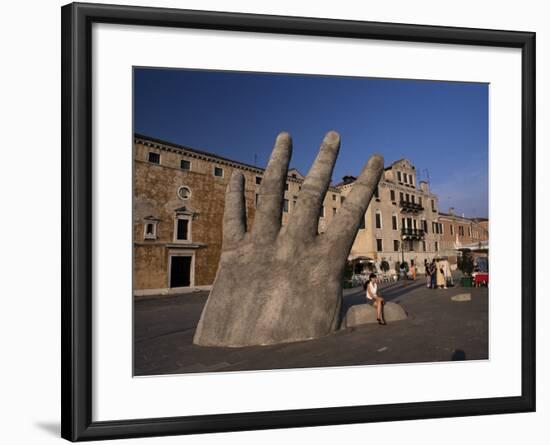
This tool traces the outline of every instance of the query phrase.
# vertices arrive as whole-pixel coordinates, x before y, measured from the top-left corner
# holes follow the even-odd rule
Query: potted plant
[[[344,289],[353,287],[351,281],[354,270],[352,262],[348,261],[347,261],[345,266],[342,286]]]
[[[399,275],[400,272],[400,268],[401,262],[397,261],[394,266],[394,268],[396,275]]]
[[[461,283],[463,287],[472,287],[472,273],[474,269],[474,263],[471,251],[468,249],[464,249],[462,253],[457,260],[457,266],[464,276],[461,279]]]

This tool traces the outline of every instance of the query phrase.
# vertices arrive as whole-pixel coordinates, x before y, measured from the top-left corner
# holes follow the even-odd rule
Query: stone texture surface
[[[376,310],[373,305],[367,304],[358,304],[360,305],[355,305],[349,308],[343,319],[342,324],[342,328],[348,328],[371,323],[377,323],[377,314]]]
[[[213,284],[222,247],[222,226],[225,190],[230,179],[216,177],[201,171],[187,171],[162,165],[151,164],[144,161],[136,161],[134,173],[134,289],[149,289],[166,288],[168,284],[169,267],[168,260],[169,245],[174,243],[175,211],[183,206],[196,213],[192,223],[192,241],[207,246],[195,250],[194,282],[196,286]],[[156,240],[143,240],[143,226],[144,218],[150,215],[159,219]],[[249,224],[254,220],[254,173],[247,173],[249,186],[245,192]],[[183,185],[188,186],[192,191],[190,199],[183,201],[177,197],[177,189]],[[146,158],[147,147],[135,147],[142,153],[139,158]],[[168,154],[162,153],[161,162],[166,165],[169,161]],[[198,161],[193,160],[193,168],[197,167]]]
[[[317,157],[304,181],[288,225],[281,227],[283,194],[292,150],[291,136],[284,132],[278,136],[260,187],[254,224],[251,230],[247,227],[244,206],[244,176],[235,171],[227,188],[224,214],[222,254],[213,287],[203,311],[194,336],[194,343],[203,346],[229,346],[234,347],[275,344],[317,338],[331,333],[339,329],[342,300],[342,281],[345,263],[361,221],[383,172],[384,165],[382,156],[373,156],[368,161],[342,206],[323,234],[318,233],[319,214],[330,182],[340,145],[340,136],[335,132],[328,132],[324,139]]]
[[[354,305],[349,308],[344,317],[342,323],[342,328],[346,328],[373,323],[377,323],[377,313],[375,307],[369,304],[361,304],[357,305]],[[384,317],[387,323],[407,319],[407,314],[403,308],[399,304],[392,302],[386,302],[384,306]]]
[[[183,206],[196,213],[192,221],[192,242],[201,244],[200,248],[194,250],[194,286],[211,286],[214,281],[221,253],[223,237],[222,230],[226,189],[235,170],[245,175],[246,226],[252,227],[256,210],[255,201],[265,169],[218,157],[214,154],[204,155],[194,149],[171,146],[167,143],[158,146],[147,144],[147,138],[137,138],[134,144],[134,206],[133,211],[134,273],[134,291],[168,288],[169,278],[169,254],[174,244],[175,210]],[[287,178],[287,188],[284,192],[284,197],[287,201],[286,211],[282,214],[282,224],[286,225],[295,208],[303,180],[301,173],[291,169]],[[341,206],[340,191],[330,186],[324,202],[325,213],[319,220],[319,230],[323,231]],[[158,218],[157,239],[144,239],[144,218],[150,216]],[[190,199],[183,201],[177,197],[177,189],[186,185],[191,191]],[[148,163],[148,155],[151,151],[160,154],[160,164]],[[191,162],[190,170],[182,170],[179,163],[183,160]],[[223,177],[213,176],[214,167],[223,168]],[[181,242],[180,249],[186,248]]]
[[[405,310],[399,304],[392,302],[386,302],[384,306],[384,317],[387,322],[391,322],[403,320],[407,318],[407,314]]]
[[[456,301],[470,301],[471,299],[471,294],[469,293],[460,293],[462,294],[458,294],[451,297],[451,300]]]
[[[174,250],[186,248],[183,244],[174,249],[175,210],[184,206],[196,213],[192,226],[193,242],[201,244],[200,248],[193,248],[194,260],[194,286],[211,286],[214,280],[220,258],[223,238],[222,228],[226,189],[234,171],[239,171],[245,176],[245,190],[247,225],[252,228],[255,214],[255,198],[260,188],[264,169],[246,164],[253,157],[231,160],[167,142],[156,144],[152,138],[136,136],[134,140],[134,207],[133,220],[134,272],[134,291],[168,290],[170,270],[169,256]],[[394,192],[396,202],[400,200],[400,193],[415,195],[417,200],[421,197],[425,209],[423,214],[429,222],[437,217],[437,213],[431,212],[430,198],[438,199],[432,192],[390,182],[395,169],[403,170],[403,159],[388,166],[379,185],[379,200],[373,200],[365,215],[365,229],[359,229],[351,251],[351,256],[366,256],[374,258],[377,263],[385,256],[392,269],[398,256],[393,250],[393,242],[401,234],[392,229],[391,220],[395,212],[400,226],[403,217],[390,198],[390,190]],[[435,241],[440,241],[442,252],[454,244],[455,235],[451,235],[450,227],[440,214],[445,228],[443,235],[435,234],[430,229],[426,236],[426,253],[419,243],[415,252],[404,252],[405,260],[414,258],[420,266],[424,258],[432,259],[436,254],[434,249]],[[353,190],[354,183],[329,188],[324,201],[324,212],[319,219],[319,232],[325,231],[339,212],[342,200]],[[288,173],[287,182],[288,190],[284,190],[285,210],[282,215],[283,227],[292,219],[303,181],[301,173],[291,169]],[[144,239],[144,218],[150,216],[158,218],[157,239]],[[177,190],[181,185],[191,188],[190,200],[183,201],[177,198]],[[383,224],[381,229],[375,229],[375,210],[381,210]],[[151,151],[160,155],[160,165],[148,163],[148,155]],[[180,163],[183,159],[191,163],[191,170],[181,170]],[[486,221],[472,227],[472,234],[481,233],[482,224],[488,225]],[[383,239],[383,252],[376,252],[376,238]],[[223,168],[223,177],[213,175],[214,166]],[[463,226],[465,237],[459,237],[460,242],[467,243],[468,228]],[[462,223],[454,222],[454,234]],[[462,221],[473,222],[454,216]],[[480,240],[474,237],[472,241]]]

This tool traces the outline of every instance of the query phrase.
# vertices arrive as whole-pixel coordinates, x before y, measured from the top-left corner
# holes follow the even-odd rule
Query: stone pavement
[[[422,279],[405,287],[398,283],[383,287],[380,292],[388,300],[401,304],[409,315],[409,319],[382,326],[375,324],[346,329],[320,339],[276,345],[239,348],[225,348],[196,346],[192,344],[193,334],[208,293],[203,292],[174,296],[136,300],[134,306],[134,363],[136,376],[180,373],[294,368],[378,364],[406,363],[488,359],[488,288],[450,288],[446,290],[427,290]],[[362,288],[344,290],[344,311],[354,304],[365,304]],[[471,293],[470,301],[453,301],[451,297],[463,293]]]

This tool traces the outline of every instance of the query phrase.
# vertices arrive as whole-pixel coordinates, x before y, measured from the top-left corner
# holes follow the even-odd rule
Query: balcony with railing
[[[424,238],[425,233],[423,229],[409,228],[402,228],[401,231],[402,238],[405,239],[420,240]]]
[[[402,212],[407,213],[418,213],[422,211],[424,209],[422,205],[417,203],[405,200],[400,200],[400,207]]]

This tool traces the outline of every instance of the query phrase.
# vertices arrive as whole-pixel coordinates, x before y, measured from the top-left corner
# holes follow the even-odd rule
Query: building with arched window
[[[245,196],[248,228],[252,226],[264,169],[200,150],[136,134],[134,138],[133,231],[133,262],[134,266],[133,283],[135,295],[162,295],[210,288],[214,280],[221,252],[222,238],[222,226],[226,187],[234,170],[239,170],[245,177]],[[291,168],[288,173],[283,202],[282,225],[286,224],[295,207],[304,177],[298,170]],[[319,219],[319,232],[323,232],[341,206],[341,194],[339,189],[330,187],[326,195]]]
[[[248,228],[252,226],[264,169],[200,150],[136,134],[134,138],[133,231],[134,294],[138,296],[149,295],[163,295],[210,288],[215,278],[222,247],[222,226],[226,187],[234,169],[242,172],[245,178],[245,197]],[[409,263],[423,264],[423,260],[457,253],[448,246],[449,236],[455,228],[447,227],[448,214],[439,213],[437,196],[430,190],[427,181],[418,181],[415,167],[406,159],[401,159],[387,167],[362,220],[348,259],[366,258],[378,265],[385,259],[392,268],[403,259]],[[320,210],[318,230],[322,234],[339,210],[357,178],[348,175],[339,183],[329,187]],[[295,208],[304,178],[301,172],[292,167],[288,172],[282,204],[282,225],[287,224]],[[481,234],[489,236],[480,229],[486,222],[464,218],[471,223],[463,227],[464,242]]]
[[[387,260],[393,270],[396,262],[406,261],[422,265],[425,259],[432,259],[441,254],[440,249],[441,232],[439,219],[437,195],[431,192],[426,181],[418,181],[415,167],[406,159],[401,159],[386,167],[377,189],[365,214],[364,221],[353,244],[350,257],[363,257],[372,258],[377,265],[383,260]],[[342,182],[336,185],[344,197],[352,190],[356,177],[346,176]]]

